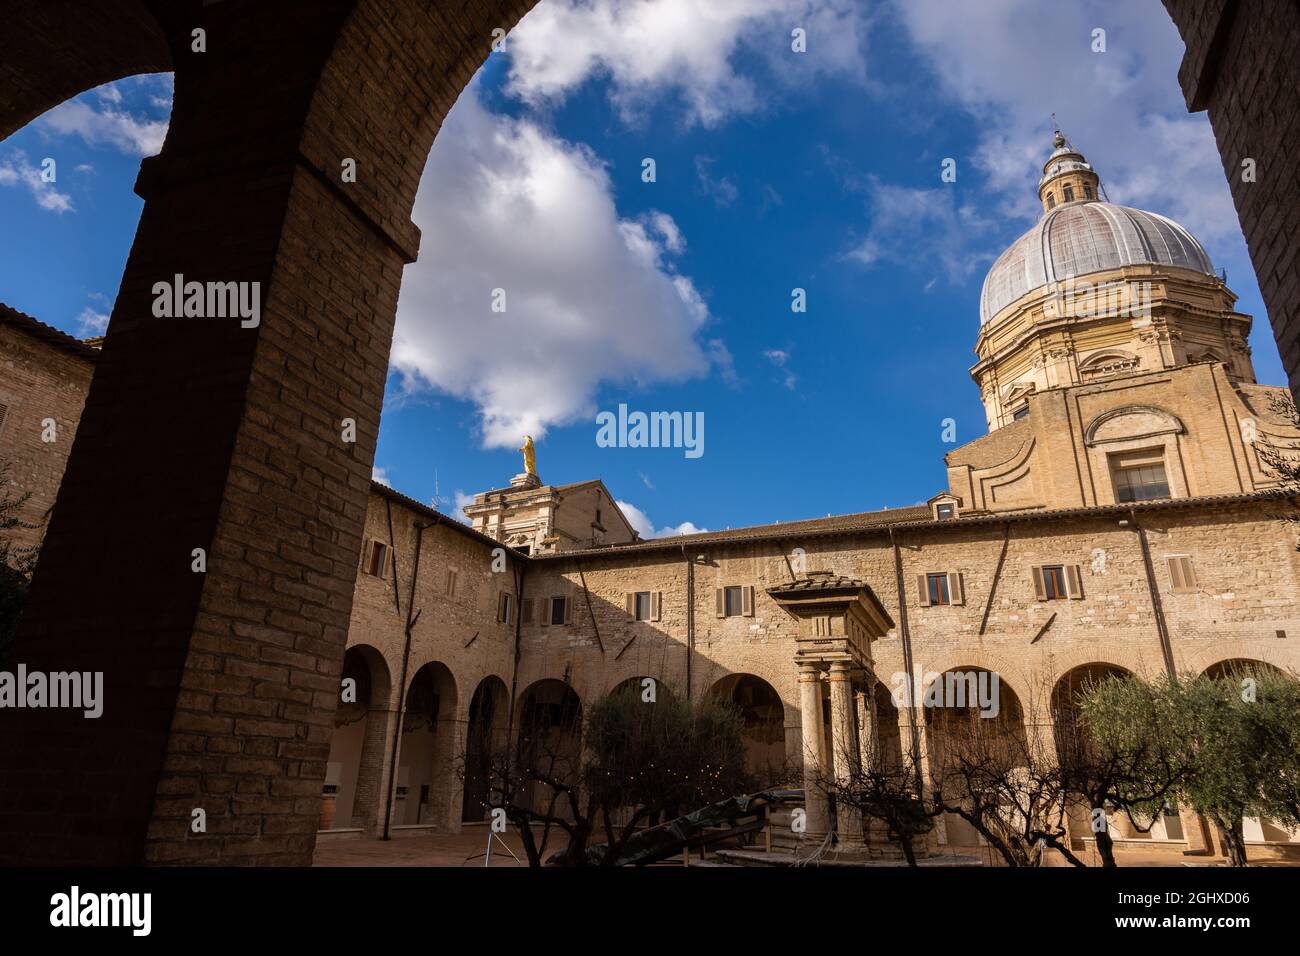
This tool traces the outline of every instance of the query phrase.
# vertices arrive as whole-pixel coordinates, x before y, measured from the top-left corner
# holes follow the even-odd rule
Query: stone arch
[[[1178,416],[1161,407],[1146,405],[1127,405],[1101,413],[1091,420],[1084,429],[1084,443],[1091,446],[1106,442],[1139,438],[1152,438],[1162,435],[1186,435],[1186,427]]]
[[[428,661],[416,669],[408,685],[402,715],[397,779],[391,823],[395,826],[430,824],[453,828],[459,817],[460,788],[456,779],[454,763],[460,748],[456,679],[449,667],[440,661]]]
[[[1279,653],[1276,640],[1259,639],[1216,642],[1214,646],[1206,647],[1184,655],[1181,662],[1184,669],[1196,674],[1203,674],[1222,663],[1236,660],[1257,662],[1289,674],[1293,670],[1283,653]]]
[[[1263,672],[1271,675],[1290,676],[1283,668],[1265,661],[1249,658],[1226,658],[1210,665],[1202,671],[1203,676],[1215,679],[1234,679]]]
[[[490,0],[450,9],[418,0],[284,0],[274,5],[202,4],[197,0],[102,0],[103,19],[89,19],[81,4],[25,4],[6,24],[33,51],[19,60],[7,44],[0,93],[0,131],[8,131],[78,91],[127,73],[175,67],[179,104],[163,154],[143,167],[138,188],[147,201],[16,642],[16,653],[57,670],[103,670],[106,697],[123,702],[90,728],[69,716],[16,712],[0,737],[0,763],[19,781],[9,821],[28,821],[66,790],[108,789],[120,798],[82,825],[0,823],[0,859],[134,863],[186,859],[307,863],[312,847],[252,804],[240,814],[250,839],[206,843],[169,836],[188,815],[177,808],[220,799],[227,781],[171,766],[184,745],[176,692],[202,682],[203,641],[220,645],[229,658],[274,672],[249,681],[246,696],[340,674],[401,266],[415,256],[418,233],[408,219],[425,156],[446,111],[487,54],[492,28],[510,29],[534,0]],[[1298,65],[1280,48],[1300,23],[1293,3],[1239,14],[1237,5],[1163,0],[1189,47],[1181,79],[1191,108],[1208,110],[1223,150],[1248,141],[1267,145],[1262,162],[1297,152],[1298,120],[1280,128],[1266,104],[1235,95],[1244,63],[1277,63],[1277,88],[1295,90]],[[147,321],[151,278],[170,273],[264,285],[264,324],[254,336],[209,323],[175,328]],[[1299,211],[1284,176],[1249,187],[1233,179],[1234,199],[1257,263],[1292,231]],[[297,746],[255,782],[312,793],[328,746],[328,724],[310,713],[286,719],[282,741]],[[1261,292],[1294,381],[1292,336],[1300,311],[1281,268],[1260,271]],[[199,22],[220,36],[198,68],[180,54],[186,25]],[[173,455],[157,459],[152,429],[120,426],[141,420],[191,439]],[[203,580],[173,566],[198,541],[208,542],[213,559]],[[361,441],[345,450],[321,437],[345,414],[358,420]],[[343,190],[332,173],[351,155],[365,172],[354,191]],[[154,460],[154,480],[144,483],[105,462]],[[311,650],[274,664],[260,652],[285,641]],[[60,85],[69,49],[92,64],[79,77]],[[263,558],[270,580],[247,588],[248,557]],[[303,341],[349,362],[304,362]],[[131,549],[131,562],[83,545],[89,539]],[[237,751],[246,739],[233,731],[209,733]],[[159,488],[175,521],[157,522]],[[153,19],[178,55],[168,64]],[[286,597],[325,588],[329,601]],[[311,407],[316,428],[300,429],[302,407]],[[294,504],[268,513],[265,504],[278,496]],[[258,538],[247,536],[248,515],[257,515]],[[186,713],[198,725],[213,715]]]
[[[1140,366],[1140,358],[1136,354],[1126,350],[1115,348],[1109,348],[1096,351],[1079,360],[1078,367],[1080,375],[1085,381],[1098,379],[1112,375],[1137,370]]]
[[[358,643],[348,648],[344,656],[339,705],[335,711],[327,761],[321,824],[325,829],[373,828],[379,824],[387,775],[386,753],[393,710],[393,683],[389,666],[381,651],[372,645]]]
[[[745,727],[746,769],[760,780],[757,786],[764,786],[772,779],[779,779],[786,772],[787,756],[784,702],[772,684],[760,677],[750,673],[731,673],[717,680],[708,691],[711,696],[729,702],[739,710]]]
[[[659,678],[648,675],[636,675],[619,681],[609,689],[607,696],[611,696],[628,689],[635,688],[638,693],[643,693],[645,689],[643,681],[651,679],[654,683],[654,692],[657,700],[666,698],[673,700],[676,696],[671,686]]]
[[[583,707],[579,695],[568,683],[552,678],[544,678],[533,683],[520,695],[519,714],[518,753],[521,767],[534,769],[560,780],[574,780],[580,766]],[[525,797],[536,808],[547,790],[541,783],[532,783]]]
[[[471,698],[469,705],[464,763],[464,782],[462,808],[462,822],[482,822],[490,805],[492,763],[503,756],[508,738],[509,692],[505,681],[497,675],[489,675],[480,680]]]

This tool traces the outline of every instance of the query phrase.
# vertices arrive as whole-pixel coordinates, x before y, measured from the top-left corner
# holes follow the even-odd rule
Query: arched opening
[[[448,667],[440,662],[429,662],[420,667],[410,684],[402,717],[399,764],[392,818],[393,825],[446,824],[453,819],[458,788],[452,764],[455,756],[457,694],[454,677]]]
[[[340,688],[340,702],[335,714],[325,779],[319,828],[324,830],[366,827],[375,823],[380,794],[391,683],[387,663],[376,648],[366,645],[357,645],[346,650]]]
[[[744,725],[744,740],[746,751],[746,770],[755,777],[758,786],[763,787],[783,778],[787,771],[784,705],[779,695],[770,683],[752,674],[739,673],[729,675],[716,682],[709,692],[715,696],[729,702],[740,711]]]
[[[568,684],[556,679],[543,679],[531,685],[521,698],[518,749],[520,767],[526,772],[530,771],[561,781],[573,781],[579,769],[581,757],[582,704],[579,696]],[[538,782],[528,783],[525,800],[533,809],[537,809],[548,788]]]
[[[1256,676],[1262,674],[1277,676],[1287,676],[1285,671],[1274,665],[1260,660],[1244,658],[1232,658],[1214,663],[1205,669],[1203,673],[1205,677],[1212,679],[1222,679],[1238,681],[1243,678]]]
[[[1133,678],[1133,674],[1125,668],[1105,662],[1093,662],[1072,668],[1059,678],[1052,690],[1051,707],[1055,741],[1058,753],[1067,755],[1082,744],[1086,730],[1081,710],[1082,699],[1088,692],[1108,679]]]
[[[506,742],[509,694],[504,681],[494,675],[490,675],[479,682],[470,702],[464,764],[464,784],[462,810],[462,822],[481,822],[485,819],[489,806],[491,776],[493,760],[499,758]]]
[[[1237,685],[1247,679],[1265,676],[1291,676],[1277,666],[1257,659],[1241,658],[1229,658],[1215,663],[1204,669],[1203,676],[1210,679],[1227,681]],[[1284,844],[1291,845],[1300,843],[1300,830],[1289,830],[1272,819],[1251,816],[1242,819],[1242,837],[1247,844]]]
[[[1024,721],[1024,709],[1016,692],[995,672],[979,667],[956,667],[939,674],[925,688],[922,698],[931,783],[949,799],[969,807],[970,796],[988,775],[1008,774],[1029,762],[1031,751]],[[951,812],[943,816],[947,843],[951,846],[979,846],[982,838],[972,824]]]
[[[903,738],[900,723],[900,714],[887,685],[875,680],[873,693],[875,708],[875,720],[877,757],[883,770],[897,770],[903,766]]]
[[[662,699],[675,700],[675,694],[668,685],[659,679],[645,675],[626,678],[614,686],[610,691],[609,696],[634,691],[644,700],[651,702]]]

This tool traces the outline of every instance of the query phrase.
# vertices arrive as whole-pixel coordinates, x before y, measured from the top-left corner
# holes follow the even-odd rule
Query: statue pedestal
[[[525,489],[538,488],[542,484],[539,477],[535,474],[529,473],[522,473],[513,477],[510,481],[510,487],[517,489]]]

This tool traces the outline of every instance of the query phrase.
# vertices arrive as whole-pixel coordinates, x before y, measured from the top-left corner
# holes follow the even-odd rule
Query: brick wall
[[[1293,393],[1300,389],[1300,258],[1296,254],[1295,236],[1300,232],[1300,191],[1296,186],[1295,161],[1300,152],[1300,64],[1295,52],[1300,46],[1300,5],[1292,0],[1251,0],[1250,4],[1223,0],[1163,0],[1187,47],[1179,78],[1190,109],[1208,111],[1234,201]],[[1245,182],[1242,177],[1242,162],[1248,158],[1256,162],[1256,182]]]
[[[11,531],[10,537],[19,547],[39,545],[44,533],[48,516],[53,508],[94,369],[94,350],[51,329],[42,334],[33,334],[36,323],[22,316],[15,316],[0,305],[0,407],[0,460],[9,464],[10,493],[30,492],[31,497],[20,515],[24,521],[36,527]],[[54,419],[53,441],[43,441],[46,419]]]

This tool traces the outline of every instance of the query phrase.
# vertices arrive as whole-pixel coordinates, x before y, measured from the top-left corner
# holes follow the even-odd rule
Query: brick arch
[[[1207,647],[1182,656],[1182,664],[1189,671],[1200,676],[1216,664],[1231,660],[1245,660],[1258,661],[1275,667],[1286,673],[1292,673],[1294,669],[1294,656],[1275,646],[1276,640],[1261,639],[1257,640],[1235,640],[1215,643],[1214,647]]]
[[[244,738],[216,712],[214,686],[229,678],[227,696],[278,700],[294,755],[258,777],[287,797],[319,796],[331,706],[317,701],[308,715],[295,712],[284,689],[332,692],[341,668],[401,270],[418,252],[418,232],[408,219],[427,152],[446,113],[486,54],[492,28],[511,28],[533,0],[480,0],[474,4],[431,4],[424,0],[232,0],[204,7],[198,0],[103,0],[100,27],[79,32],[40,28],[39,16],[85,15],[85,4],[53,0],[23,8],[34,30],[6,29],[36,52],[23,59],[0,48],[0,62],[31,78],[0,92],[0,131],[8,131],[81,89],[133,72],[174,68],[177,102],[164,152],[143,164],[137,188],[146,202],[14,649],[35,670],[103,670],[110,707],[92,731],[66,712],[11,711],[0,729],[0,755],[13,795],[0,826],[0,862],[139,863],[191,858],[214,863],[308,863],[315,837],[291,834],[260,810],[241,811],[246,840],[176,839],[192,808],[222,799],[214,779],[165,769],[196,732],[241,749]],[[1284,174],[1247,185],[1236,174],[1243,154],[1279,170],[1300,150],[1300,116],[1242,91],[1257,80],[1273,89],[1300,89],[1300,64],[1284,46],[1300,26],[1300,10],[1289,0],[1260,0],[1244,15],[1229,0],[1163,0],[1189,47],[1180,78],[1193,108],[1208,107],[1262,291],[1294,386],[1300,364],[1300,278],[1290,237],[1300,220],[1300,206]],[[192,280],[258,282],[262,289],[262,323],[252,332],[224,323],[172,323],[151,318],[152,283],[177,272]],[[175,39],[169,63],[145,12],[174,39],[199,21],[209,33],[209,51],[196,59]],[[61,792],[93,790],[113,797],[56,813]],[[56,83],[61,51],[72,49],[90,65]],[[343,416],[357,420],[359,440],[345,449],[334,439]],[[343,189],[336,173],[343,158],[358,159],[357,188]],[[109,465],[125,460],[154,464],[148,483]],[[209,548],[208,573],[192,575],[187,556],[196,545]],[[157,434],[174,436],[171,455],[157,456]]]
[[[171,71],[173,60],[166,25],[187,12],[191,22],[198,22],[193,13],[200,7],[196,0],[157,3],[146,0],[104,0],[91,4],[68,0],[22,3],[17,10],[6,10],[4,37],[0,41],[0,139],[5,138],[41,114],[85,90],[135,74]]]
[[[917,663],[921,670],[922,679],[928,673],[943,673],[954,670],[971,669],[980,669],[998,673],[1000,682],[1006,684],[1015,692],[1023,707],[1028,707],[1030,698],[1028,693],[1032,688],[1033,670],[1026,667],[1023,661],[1004,653],[984,651],[974,652],[959,649],[946,652],[930,660],[918,659]],[[887,684],[892,692],[893,687]]]

